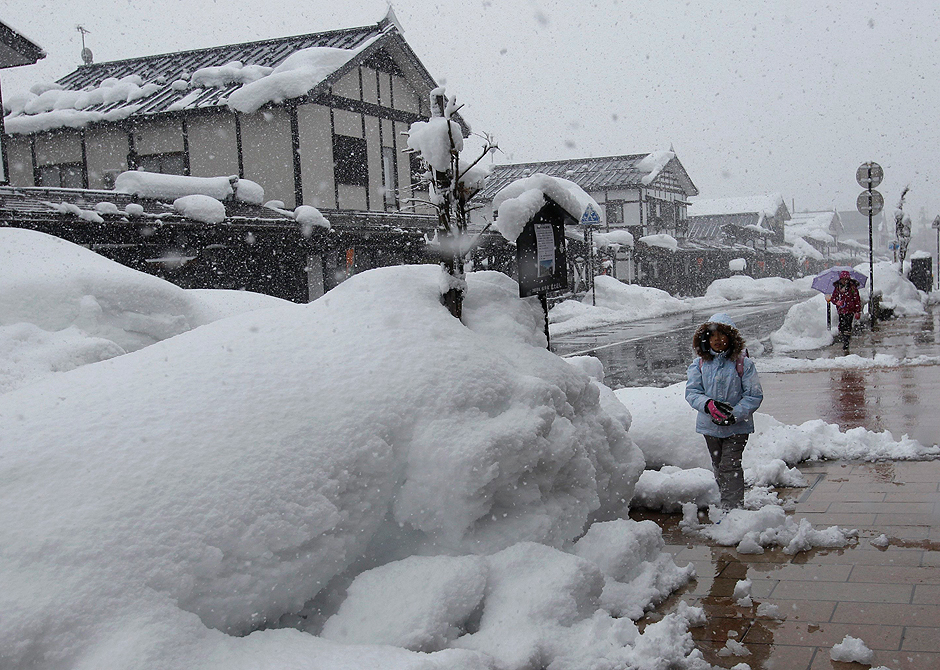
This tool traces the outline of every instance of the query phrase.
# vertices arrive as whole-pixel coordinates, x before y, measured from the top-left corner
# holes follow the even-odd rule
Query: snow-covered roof
[[[678,242],[675,238],[667,234],[656,234],[654,235],[650,235],[639,238],[639,242],[651,246],[659,247],[671,250],[672,251],[677,251],[679,247]]]
[[[700,216],[752,213],[757,213],[767,217],[774,217],[782,206],[786,210],[785,202],[779,193],[753,196],[717,199],[697,200],[689,204],[687,211],[689,217]]]
[[[63,127],[81,127],[99,121],[115,121],[165,112],[220,107],[226,107],[243,112],[253,112],[265,104],[303,97],[321,85],[339,78],[355,63],[366,62],[392,41],[411,54],[389,16],[375,24],[368,26],[85,65],[52,84],[37,84],[28,95],[4,99],[6,131],[10,133],[32,133]],[[437,84],[415,57],[416,69],[431,89]]]
[[[835,210],[829,211],[791,213],[790,219],[786,225],[788,229],[811,230],[818,230],[830,235],[838,235],[844,231],[843,226],[839,215]]]
[[[678,159],[672,151],[658,151],[654,152],[629,155],[496,165],[492,167],[486,186],[475,199],[482,201],[491,201],[499,191],[511,182],[539,173],[572,181],[589,193],[651,186],[658,178],[668,175],[673,178],[685,196],[697,195],[698,191]]]
[[[510,242],[515,242],[525,225],[545,205],[546,197],[550,198],[569,214],[576,222],[580,222],[582,216],[589,206],[600,216],[600,223],[603,224],[603,212],[594,199],[575,183],[567,180],[538,173],[513,182],[497,193],[492,203],[494,214],[494,227]]]

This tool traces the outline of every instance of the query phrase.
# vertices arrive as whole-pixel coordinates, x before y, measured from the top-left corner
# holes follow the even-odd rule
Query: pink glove
[[[712,419],[717,422],[722,422],[728,419],[726,414],[722,412],[717,408],[714,400],[708,400],[706,404],[706,408]]]

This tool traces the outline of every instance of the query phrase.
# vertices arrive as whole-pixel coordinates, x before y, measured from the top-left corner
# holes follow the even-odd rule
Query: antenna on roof
[[[93,55],[91,50],[85,46],[85,34],[91,33],[81,25],[77,25],[76,30],[82,34],[82,47],[81,56],[83,63],[87,65],[93,63]]]

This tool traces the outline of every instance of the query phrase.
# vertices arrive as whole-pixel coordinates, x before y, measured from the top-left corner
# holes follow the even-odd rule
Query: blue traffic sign
[[[592,204],[588,203],[581,217],[580,222],[581,225],[601,225],[602,222],[599,214]]]

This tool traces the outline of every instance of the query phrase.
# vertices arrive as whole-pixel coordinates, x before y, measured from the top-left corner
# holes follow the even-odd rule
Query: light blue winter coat
[[[739,376],[736,360],[729,359],[725,353],[716,353],[710,361],[697,358],[687,368],[686,400],[697,411],[696,432],[722,438],[737,434],[749,434],[754,432],[753,414],[762,403],[763,393],[755,364],[749,357],[743,357],[743,374]],[[705,406],[709,399],[720,400],[733,406],[734,424],[726,426],[715,425]],[[734,322],[726,315],[714,315],[710,321],[722,322],[734,329]]]

